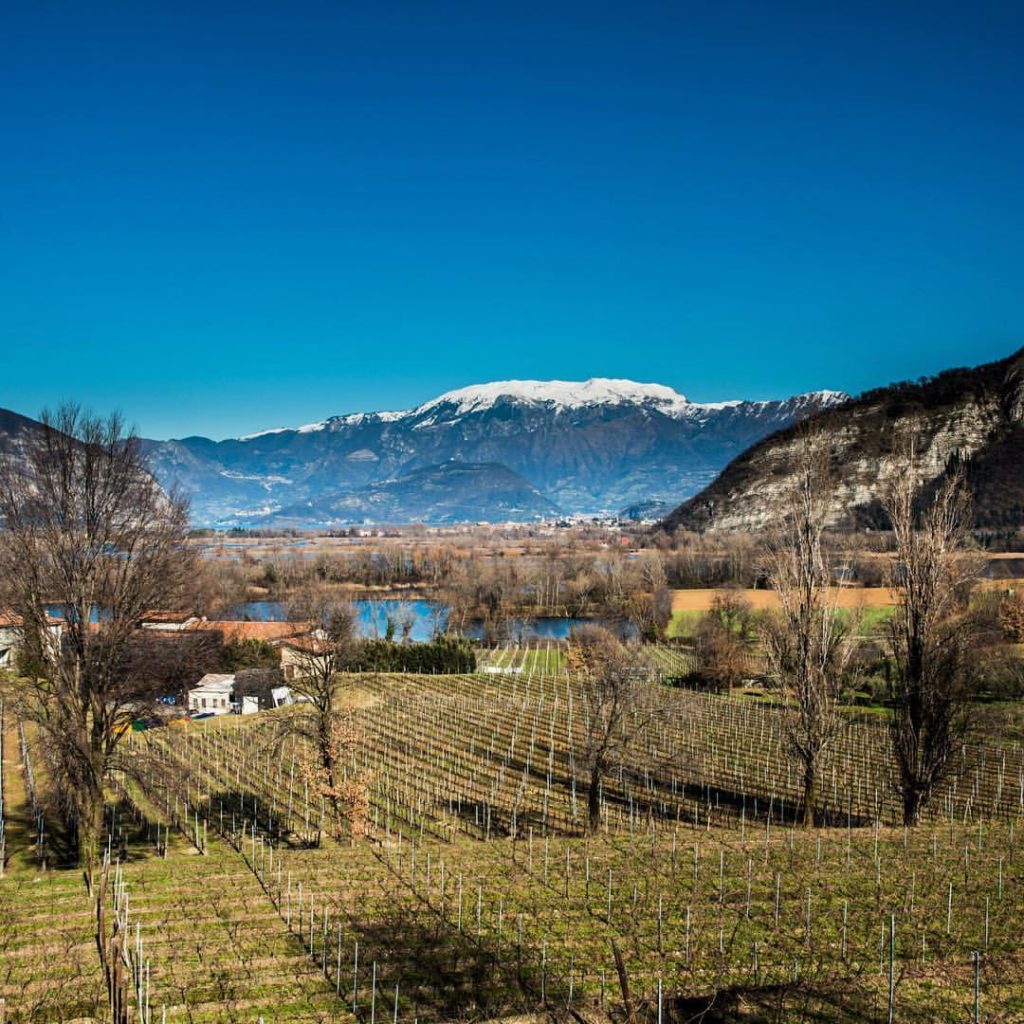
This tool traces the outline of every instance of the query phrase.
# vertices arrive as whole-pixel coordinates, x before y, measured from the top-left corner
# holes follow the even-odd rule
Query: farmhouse
[[[259,700],[258,696],[251,694],[242,694],[237,697],[237,703],[236,708],[238,713],[244,715],[253,714],[259,712]]]
[[[22,643],[22,621],[19,616],[11,612],[0,611],[0,669],[14,668],[17,652]],[[47,615],[47,633],[44,637],[45,648],[44,653],[47,657],[56,657],[62,641],[63,624],[60,620]]]
[[[17,623],[12,616],[0,612],[0,669],[7,668],[13,665],[18,637],[17,630]]]
[[[281,668],[285,681],[290,682],[301,676],[317,664],[322,656],[324,633],[318,629],[307,633],[284,638],[277,643],[280,654]]]
[[[210,712],[217,715],[233,713],[233,698],[235,686],[235,674],[208,673],[201,678],[196,686],[188,691],[188,707],[191,712]]]
[[[236,674],[216,673],[208,673],[201,678],[195,687],[188,690],[188,710],[194,714],[210,713],[220,715],[236,713],[246,715],[258,712],[260,707],[259,695],[252,693],[245,693]]]

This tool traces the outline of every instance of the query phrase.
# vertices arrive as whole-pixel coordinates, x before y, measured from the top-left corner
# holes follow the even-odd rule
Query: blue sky
[[[778,396],[822,386],[852,390],[1004,355],[1024,344],[1024,61],[1024,5],[1017,3],[600,3],[88,3],[39,1],[5,11],[4,115],[0,188],[0,404],[30,414],[70,397],[103,411],[119,407],[147,436],[233,435],[354,410],[407,407],[452,387],[492,379],[615,376],[667,383],[695,399]]]

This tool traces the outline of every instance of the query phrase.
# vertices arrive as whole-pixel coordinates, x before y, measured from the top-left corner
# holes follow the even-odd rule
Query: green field
[[[841,618],[856,614],[859,633],[866,636],[876,635],[883,632],[894,611],[893,606],[881,605],[870,605],[852,612],[848,609],[838,609]],[[677,638],[688,639],[696,636],[705,612],[690,610],[674,610],[666,631],[666,636],[671,639]]]

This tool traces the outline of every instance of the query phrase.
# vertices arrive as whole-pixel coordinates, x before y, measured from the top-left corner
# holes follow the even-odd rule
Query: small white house
[[[23,637],[20,618],[12,613],[0,610],[0,669],[14,669],[17,652],[22,645]],[[61,650],[63,624],[59,619],[47,617],[47,632],[43,638],[45,656],[56,658]]]
[[[0,668],[13,667],[15,651],[18,641],[18,634],[14,625],[9,623],[0,616]]]
[[[226,674],[210,673],[203,676],[195,687],[188,691],[188,708],[191,713],[201,713],[206,712],[220,715],[233,713],[233,694],[235,686],[235,674]]]
[[[290,687],[282,686],[272,688],[271,693],[272,703],[274,708],[278,708],[290,705],[294,702],[293,696]]]

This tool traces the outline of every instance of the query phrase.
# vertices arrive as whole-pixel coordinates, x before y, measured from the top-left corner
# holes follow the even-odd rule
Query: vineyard
[[[1024,1019],[1024,849],[1024,748],[994,729],[958,750],[956,772],[918,829],[902,829],[886,730],[876,719],[849,718],[819,784],[825,826],[813,831],[795,826],[800,784],[787,753],[781,710],[766,703],[649,685],[637,710],[646,727],[601,785],[599,827],[589,832],[585,787],[586,703],[557,646],[490,651],[474,676],[361,675],[344,678],[345,710],[357,727],[341,772],[367,784],[366,835],[338,841],[328,835],[329,805],[309,784],[307,740],[295,726],[303,706],[127,734],[124,766],[109,791],[107,912],[125,938],[130,1019],[140,1021],[296,1021],[425,1022],[547,1014],[579,1020],[1011,1021]],[[0,992],[8,1021],[108,1020],[107,994],[96,951],[92,904],[77,872],[61,868],[61,836],[47,824],[45,757],[9,708],[4,714],[1,838],[7,852],[0,887]]]
[[[539,642],[534,644],[520,645],[485,649],[477,654],[478,664],[486,674],[510,674],[555,675],[566,672],[565,646],[549,642]],[[696,673],[700,666],[699,658],[693,648],[658,644],[643,647],[644,659],[656,675],[666,678],[686,677]],[[756,659],[751,659],[751,675],[758,672]]]

